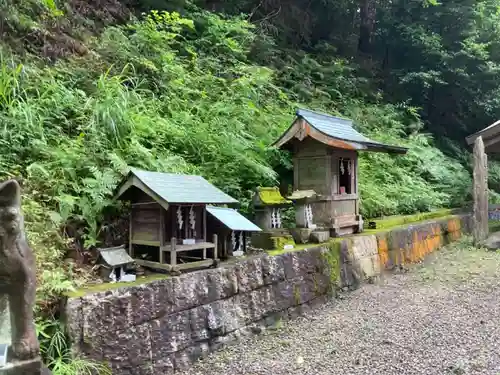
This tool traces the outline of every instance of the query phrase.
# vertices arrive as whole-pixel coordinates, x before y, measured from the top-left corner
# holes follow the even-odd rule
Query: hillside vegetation
[[[363,154],[360,166],[361,176],[362,214],[368,217],[424,211],[440,207],[460,206],[467,200],[471,182],[466,152],[459,161],[446,156],[434,146],[431,136],[422,133],[423,125],[416,108],[403,103],[389,103],[355,64],[334,55],[324,43],[311,52],[281,49],[275,41],[241,16],[223,16],[188,4],[183,17],[175,12],[153,11],[125,22],[102,27],[100,33],[84,38],[86,53],[81,57],[74,51],[64,56],[66,45],[75,45],[63,31],[65,11],[48,2],[29,18],[10,21],[11,35],[22,34],[27,26],[54,37],[37,51],[37,42],[27,42],[23,55],[16,44],[4,44],[0,62],[1,178],[23,177],[27,196],[26,206],[34,243],[43,242],[43,248],[61,248],[52,241],[58,231],[80,240],[79,248],[88,248],[113,231],[114,222],[105,219],[118,216],[119,212],[109,213],[113,188],[130,166],[153,170],[200,174],[242,202],[242,209],[246,210],[254,187],[278,184],[278,172],[286,179],[291,168],[289,157],[267,148],[293,120],[295,109],[300,106],[352,118],[360,130],[377,140],[411,148],[407,156],[397,157],[381,154]],[[58,256],[44,250],[48,256],[42,269],[49,270]],[[76,15],[67,10],[68,24],[74,23]],[[48,50],[51,61],[39,57]],[[48,229],[38,229],[44,223]]]
[[[447,50],[450,40],[429,34],[431,11],[445,23],[453,7],[410,2],[420,17],[413,29],[399,30],[409,15],[405,10],[400,17],[389,9],[381,9],[383,27],[369,40],[375,53],[362,51],[365,55],[354,58],[352,34],[343,37],[337,24],[330,35],[312,35],[333,22],[307,17],[310,28],[289,28],[295,18],[287,11],[273,15],[268,2],[240,2],[241,8],[223,9],[222,4],[176,4],[177,13],[160,1],[155,4],[145,2],[23,0],[20,5],[12,0],[0,4],[1,53],[0,58],[0,180],[13,177],[23,180],[26,219],[31,243],[38,256],[40,285],[39,308],[49,311],[54,297],[85,275],[62,261],[68,247],[82,251],[120,234],[120,209],[111,201],[113,189],[130,167],[169,172],[200,174],[242,202],[242,211],[247,211],[254,187],[275,185],[291,176],[290,156],[267,147],[292,123],[296,107],[304,107],[354,119],[357,129],[378,141],[410,148],[406,156],[362,153],[360,167],[361,211],[365,217],[423,212],[431,209],[462,206],[469,200],[471,181],[469,154],[458,141],[463,132],[449,141],[442,136],[450,133],[454,123],[429,111],[428,94],[439,95],[441,101],[433,99],[432,108],[467,123],[463,104],[459,111],[442,102],[461,73],[467,86],[453,88],[453,95],[467,93],[471,111],[478,114],[477,100],[490,111],[475,128],[487,126],[497,110],[492,89],[478,98],[481,78],[496,79],[498,72],[491,62],[490,45],[498,41],[484,41],[484,30],[497,30],[496,18],[483,18],[483,25],[476,23],[476,33],[455,41],[463,47],[460,57]],[[397,32],[408,51],[391,52],[392,56],[408,59],[405,67],[399,59],[389,76],[377,59],[376,44]],[[481,7],[463,2],[459,7],[483,16],[490,9]],[[467,66],[478,60],[491,71],[469,72]],[[491,186],[499,184],[500,168],[492,162]],[[333,6],[350,14],[354,2],[344,1]],[[437,147],[429,130],[439,135],[439,146],[445,145],[446,154]],[[350,26],[351,33],[367,20],[359,20]],[[291,8],[305,9],[298,0]],[[423,87],[425,96],[415,91]],[[313,10],[318,18],[322,9]]]

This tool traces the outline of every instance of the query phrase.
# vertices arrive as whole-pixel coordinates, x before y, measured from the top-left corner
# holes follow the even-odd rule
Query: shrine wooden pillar
[[[489,233],[488,222],[488,173],[487,158],[483,141],[482,136],[478,136],[474,142],[473,157],[473,234],[474,244],[477,245],[481,244],[487,238]]]

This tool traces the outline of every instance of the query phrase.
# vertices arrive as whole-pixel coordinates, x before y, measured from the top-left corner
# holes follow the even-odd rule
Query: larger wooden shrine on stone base
[[[220,258],[227,258],[235,252],[245,252],[246,237],[249,232],[257,232],[261,229],[233,209],[219,206],[239,204],[237,200],[224,193],[200,176],[152,172],[133,169],[117,188],[115,198],[130,202],[129,254],[137,264],[155,269],[162,269],[167,271],[209,267]]]
[[[384,152],[399,154],[407,153],[407,148],[383,144],[369,139],[355,130],[352,121],[308,110],[301,109],[296,112],[296,119],[286,132],[275,142],[273,146],[291,151],[293,155],[294,173],[293,190],[305,191],[310,190],[316,193],[315,199],[308,199],[312,209],[312,215],[314,222],[318,227],[329,228],[332,236],[339,236],[363,230],[363,221],[359,211],[358,168],[358,151]]]

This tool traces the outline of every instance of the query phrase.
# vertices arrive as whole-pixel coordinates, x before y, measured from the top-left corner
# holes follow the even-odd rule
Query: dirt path
[[[465,374],[500,375],[500,253],[493,253],[469,248],[465,242],[441,251],[423,266],[416,266],[406,273],[391,275],[375,285],[366,285],[341,299],[316,309],[309,315],[288,323],[277,329],[249,339],[207,358],[185,373],[191,375],[237,375],[270,374],[274,375],[313,374],[335,375],[366,374],[372,375],[413,374],[426,375]]]

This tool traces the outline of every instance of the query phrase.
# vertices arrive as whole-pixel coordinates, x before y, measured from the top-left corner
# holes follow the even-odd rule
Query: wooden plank
[[[333,196],[333,201],[348,201],[350,200],[354,201],[358,199],[358,195],[356,194],[348,194],[340,195],[342,194],[337,194]]]
[[[339,190],[339,181],[338,177],[339,171],[339,158],[337,155],[333,155],[335,156],[332,156],[332,163],[331,167],[332,175],[332,184],[331,195],[335,195],[338,194]]]
[[[203,209],[203,239],[206,243],[207,239],[207,213],[206,206],[204,206]],[[203,250],[203,255],[202,257],[204,260],[207,259],[207,247],[204,247]]]
[[[331,155],[327,155],[324,162],[325,164],[325,182],[326,190],[323,192],[326,194],[331,194],[333,188],[332,186],[333,182],[332,173],[332,160],[333,160]]]
[[[212,243],[208,242],[200,242],[193,245],[182,245],[176,244],[175,247],[176,252],[182,252],[195,250],[199,250],[205,248],[213,248],[216,246]],[[170,252],[172,247],[172,243],[171,245],[167,245],[162,247],[162,251],[165,251]]]
[[[215,245],[214,248],[214,255],[213,259],[216,260],[218,259],[218,254],[217,250],[219,249],[217,249],[218,239],[217,234],[214,234],[213,237],[213,244]]]
[[[176,238],[174,237],[171,238],[170,253],[170,263],[173,267],[174,266],[177,264],[176,243]]]
[[[299,174],[299,161],[298,157],[294,156],[293,161],[294,180],[293,185],[293,190],[299,190],[300,183]]]
[[[165,222],[164,211],[162,207],[160,207],[160,215],[159,236],[160,241],[159,256],[159,260],[161,264],[165,264],[164,253],[161,247],[165,245]]]
[[[158,231],[159,227],[159,222],[153,225],[138,224],[135,220],[133,223],[134,229],[133,238],[132,236],[133,241],[154,241],[159,243]]]
[[[179,257],[183,260],[190,260],[199,261],[204,260],[200,257],[196,257],[192,256],[183,255]]]
[[[185,270],[201,268],[206,268],[212,266],[215,262],[211,259],[206,259],[208,260],[203,260],[199,261],[186,263],[177,265],[176,268],[177,268],[182,271]]]
[[[359,184],[358,186],[359,174],[358,161],[358,157],[357,153],[355,159],[354,157],[355,169],[355,188],[354,192],[357,196],[358,194],[358,190]],[[359,215],[359,197],[357,197],[356,200],[356,205],[355,209],[356,215]]]
[[[130,205],[134,207],[138,206],[153,205],[159,205],[158,203],[154,201],[149,201],[151,202],[139,202],[133,203]]]
[[[357,192],[355,183],[356,169],[356,162],[355,158],[351,158],[350,160],[351,166],[351,194],[356,194]]]
[[[168,271],[172,271],[172,266],[168,264],[161,264],[157,262],[150,261],[139,259],[134,259],[135,263],[141,266],[156,269],[154,268]]]
[[[134,256],[133,241],[132,242],[133,234],[133,210],[131,210],[129,216],[129,256],[133,258]]]
[[[203,260],[176,265],[176,269],[181,270],[179,271],[199,268],[206,268],[211,266],[215,263],[212,259]],[[150,268],[164,270],[170,272],[172,271],[174,267],[168,264],[161,264],[157,262],[148,261],[140,259],[133,259],[137,264],[141,266]]]
[[[160,247],[160,241],[154,241],[142,240],[134,239],[131,241],[133,244],[140,245],[151,246]]]

